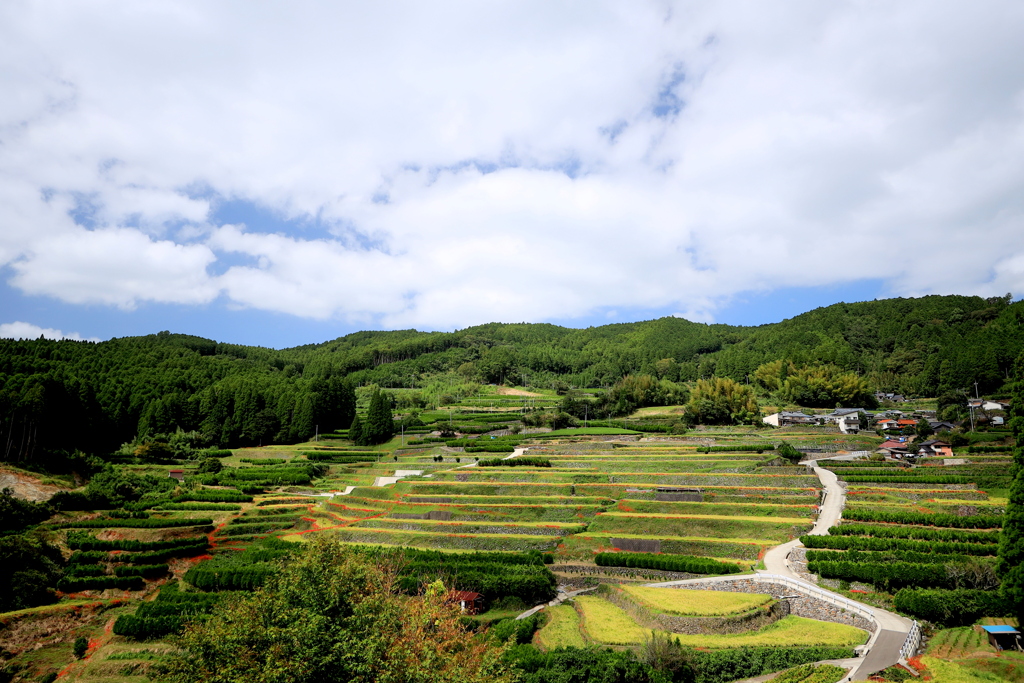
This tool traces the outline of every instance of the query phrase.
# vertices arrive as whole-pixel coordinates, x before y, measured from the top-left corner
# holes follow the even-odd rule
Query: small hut
[[[452,591],[449,595],[449,601],[458,603],[462,611],[470,615],[477,614],[482,611],[483,605],[483,596],[479,593],[467,591]]]
[[[184,480],[184,470],[178,469],[173,469],[168,471],[168,477],[176,480],[180,482]]]
[[[992,646],[999,650],[1020,650],[1020,632],[1012,626],[1008,625],[984,625],[980,627],[985,631]]]

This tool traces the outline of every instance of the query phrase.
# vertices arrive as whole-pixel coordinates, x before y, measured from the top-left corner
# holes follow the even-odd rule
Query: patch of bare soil
[[[15,654],[30,648],[37,649],[45,645],[61,642],[70,637],[69,633],[94,620],[99,613],[108,609],[109,605],[102,603],[80,605],[72,609],[57,609],[50,613],[31,613],[13,620],[0,631],[0,647]]]
[[[507,387],[497,387],[496,393],[499,395],[520,396],[529,397],[539,397],[543,396],[542,394],[531,392],[525,390]]]
[[[40,480],[22,473],[0,469],[0,489],[9,488],[13,490],[15,497],[35,502],[40,502],[48,500],[59,491],[67,489],[47,484],[43,484]]]

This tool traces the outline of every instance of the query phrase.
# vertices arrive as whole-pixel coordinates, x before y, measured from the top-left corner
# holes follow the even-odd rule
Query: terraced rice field
[[[433,454],[402,454],[397,462],[366,463],[346,467],[346,477],[391,476],[397,470],[421,470],[424,476],[406,477],[388,488],[357,486],[350,495],[320,505],[337,517],[334,525],[317,521],[312,533],[335,533],[348,542],[450,549],[524,550],[535,549],[554,552],[559,560],[578,562],[630,540],[656,541],[662,552],[754,562],[766,548],[807,533],[813,523],[820,492],[818,479],[803,466],[762,466],[766,456],[750,452],[697,453],[695,445],[603,442],[559,443],[549,440],[531,447],[527,455],[550,459],[551,467],[475,467],[476,454],[461,454],[460,461],[435,462]],[[661,489],[699,489],[698,500],[682,500]]]

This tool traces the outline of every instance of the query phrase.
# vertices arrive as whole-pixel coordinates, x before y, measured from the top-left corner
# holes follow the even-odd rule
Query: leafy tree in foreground
[[[208,621],[188,627],[161,678],[174,683],[248,683],[255,681],[286,683],[344,681],[390,683],[504,683],[513,680],[507,666],[500,661],[504,649],[470,636],[460,624],[458,606],[446,600],[444,586],[432,585],[422,597],[410,598],[398,594],[395,572],[384,557],[374,561],[336,542],[318,539],[295,555],[254,594],[226,599],[220,603]]]
[[[0,537],[0,611],[10,611],[55,602],[57,598],[53,589],[62,574],[63,559],[59,549],[49,544],[41,534],[32,533]]]
[[[1016,444],[1013,453],[1013,479],[1000,537],[998,556],[997,573],[1002,580],[1001,590],[1004,597],[1009,603],[1020,623],[1024,623],[1024,403],[1024,355],[1016,363],[1016,382],[1012,405],[1012,417],[1010,422]]]

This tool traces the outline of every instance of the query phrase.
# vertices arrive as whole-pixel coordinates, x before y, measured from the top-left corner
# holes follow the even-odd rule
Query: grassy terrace
[[[850,626],[812,620],[794,616],[787,616],[777,622],[755,631],[735,634],[695,635],[672,634],[681,644],[704,648],[733,648],[745,646],[782,646],[807,645],[852,646],[866,642],[868,633]],[[601,645],[628,646],[640,644],[650,631],[641,627],[621,608],[599,597],[579,596],[573,600],[580,617],[582,635],[590,642]]]
[[[684,590],[669,588],[659,588],[625,585],[621,589],[644,605],[667,614],[682,616],[721,616],[744,613],[754,608],[772,603],[772,599],[770,595],[737,593],[717,591]]]
[[[331,472],[314,486],[320,490],[338,490],[345,486],[356,486],[349,496],[315,504],[329,516],[313,515],[308,528],[298,528],[285,537],[305,540],[318,533],[336,534],[348,542],[459,550],[536,549],[555,551],[557,561],[590,562],[595,552],[611,549],[618,538],[660,541],[662,552],[753,562],[768,547],[803,534],[812,526],[820,493],[818,480],[803,467],[764,467],[767,455],[748,452],[697,453],[698,442],[607,442],[597,436],[560,444],[557,439],[527,440],[528,455],[550,459],[552,467],[472,467],[480,454],[444,452],[444,463],[433,460],[440,448],[424,453],[401,451],[396,461],[389,451],[378,462],[331,466]],[[771,434],[726,429],[714,430],[716,442],[772,445]],[[659,487],[701,488],[703,502],[659,500]],[[393,476],[396,470],[422,470],[425,476],[408,477],[389,487],[372,487],[375,477]]]

